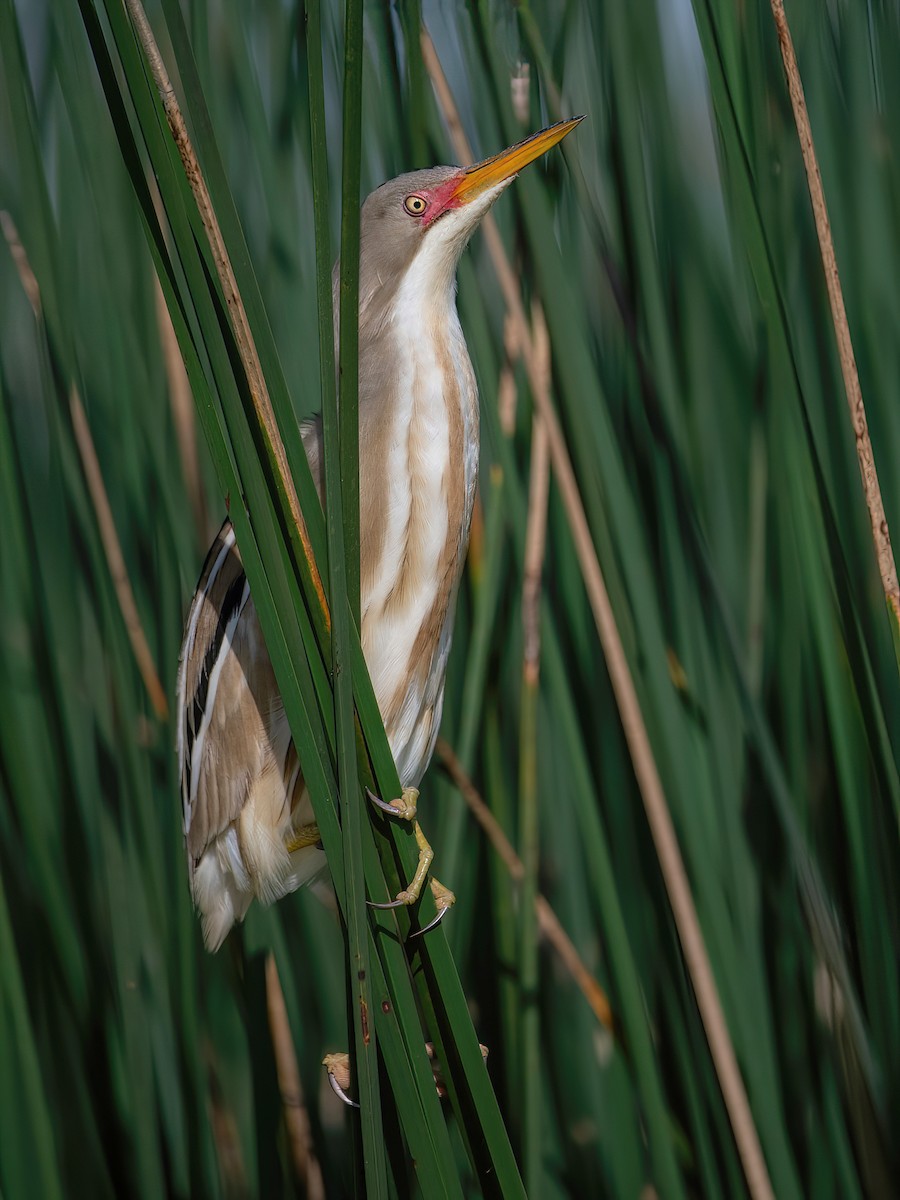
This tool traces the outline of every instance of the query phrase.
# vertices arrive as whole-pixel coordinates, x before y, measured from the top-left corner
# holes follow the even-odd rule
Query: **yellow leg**
[[[298,827],[284,845],[289,853],[312,846],[317,846],[321,839],[318,826],[315,823]]]
[[[406,889],[397,894],[396,900],[405,905],[412,905],[418,900],[430,867],[434,858],[434,851],[425,837],[418,821],[414,821],[413,829],[417,845],[419,849],[419,858],[416,872]]]
[[[416,819],[419,791],[414,788],[404,788],[400,798],[389,803],[384,802],[367,790],[369,799],[388,814],[414,823],[414,834],[419,851],[417,870],[408,887],[399,893],[394,901],[386,903],[373,903],[372,907],[384,909],[411,905],[417,902],[434,858],[434,852]],[[455,902],[455,894],[433,878],[430,885],[438,912],[436,918],[419,933],[424,933],[435,926]]]

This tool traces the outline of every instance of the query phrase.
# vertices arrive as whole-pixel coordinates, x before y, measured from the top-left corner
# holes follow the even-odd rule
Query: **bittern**
[[[486,213],[522,168],[559,142],[581,118],[559,123],[468,169],[446,166],[404,174],[370,193],[361,211],[359,297],[359,425],[361,644],[404,793],[385,808],[403,818],[414,819],[417,787],[432,755],[440,720],[457,591],[468,543],[479,454],[479,413],[475,378],[455,305],[457,263],[467,243]],[[310,801],[230,521],[226,520],[209,552],[187,619],[178,682],[178,741],[185,836],[192,896],[201,916],[206,947],[215,951],[255,898],[269,904],[315,878],[325,863]],[[302,441],[321,497],[323,490],[322,424],[315,418],[301,425]],[[432,854],[416,823],[421,862],[414,880],[393,904],[417,900]],[[441,914],[453,897],[437,885],[435,892]]]

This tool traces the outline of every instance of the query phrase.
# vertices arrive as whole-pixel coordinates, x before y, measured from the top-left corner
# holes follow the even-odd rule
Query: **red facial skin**
[[[463,202],[461,198],[455,194],[465,173],[461,172],[432,189],[415,193],[427,202],[427,209],[417,218],[425,229],[440,216],[447,211],[461,206]]]
[[[515,144],[507,149],[468,168],[459,170],[442,184],[430,189],[423,189],[410,195],[425,202],[427,208],[420,214],[410,213],[425,229],[449,210],[457,208],[472,201],[486,190],[513,179],[520,170],[562,140],[583,118],[577,117],[554,125]]]

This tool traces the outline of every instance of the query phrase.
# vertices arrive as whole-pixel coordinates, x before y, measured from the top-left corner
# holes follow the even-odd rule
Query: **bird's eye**
[[[426,201],[421,195],[413,194],[404,199],[404,207],[409,214],[417,216],[422,215],[428,206]]]

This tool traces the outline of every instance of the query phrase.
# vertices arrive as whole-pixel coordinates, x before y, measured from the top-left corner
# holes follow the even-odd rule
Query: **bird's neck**
[[[364,647],[378,698],[387,720],[392,706],[403,703],[402,691],[412,657],[419,655],[425,663],[439,653],[442,639],[449,645],[448,616],[461,570],[470,525],[478,459],[478,410],[474,376],[457,315],[452,284],[431,292],[413,263],[397,290],[390,312],[373,344],[361,345],[360,412],[361,570]]]

